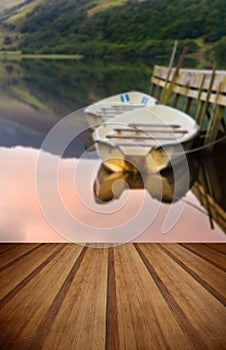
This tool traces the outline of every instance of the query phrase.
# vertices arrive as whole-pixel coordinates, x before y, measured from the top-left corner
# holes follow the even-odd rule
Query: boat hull
[[[167,106],[160,105],[144,108],[142,110],[129,112],[116,118],[111,122],[106,123],[95,130],[93,134],[97,152],[104,163],[112,172],[128,171],[133,168],[151,173],[160,171],[165,168],[173,166],[182,160],[185,156],[185,152],[191,148],[195,139],[199,134],[199,127],[193,119],[184,113]]]
[[[143,154],[131,155],[126,155],[121,152],[119,148],[112,148],[111,146],[102,144],[98,144],[98,153],[104,164],[106,168],[113,172],[138,172],[151,173],[151,174],[159,172],[167,168],[176,166],[184,160],[186,161],[186,152],[192,148],[195,138],[180,145],[173,145],[152,149],[146,154],[145,150]]]

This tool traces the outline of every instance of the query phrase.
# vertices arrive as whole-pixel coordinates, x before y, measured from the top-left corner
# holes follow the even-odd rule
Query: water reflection
[[[0,214],[0,241],[64,241],[63,237],[48,224],[39,206],[35,186],[36,163],[40,147],[46,135],[57,122],[70,112],[107,96],[113,95],[119,91],[139,90],[148,93],[151,70],[148,65],[121,64],[117,65],[111,62],[88,64],[84,62],[24,61],[20,62],[0,62],[0,69],[0,187],[1,191]],[[225,146],[221,146],[212,158],[205,159],[189,158],[190,176],[190,191],[185,193],[183,183],[183,171],[181,171],[179,190],[173,198],[175,190],[173,173],[168,170],[160,174],[147,176],[144,180],[139,175],[110,173],[101,167],[96,172],[94,190],[97,199],[105,202],[104,206],[114,207],[115,203],[125,199],[128,194],[130,199],[123,210],[111,215],[103,213],[94,217],[92,212],[86,210],[75,192],[74,171],[79,161],[85,163],[89,171],[100,163],[94,149],[89,146],[93,143],[90,139],[91,132],[84,114],[75,115],[75,131],[85,130],[66,149],[62,160],[60,185],[63,199],[73,215],[78,216],[82,220],[88,220],[89,224],[106,227],[115,223],[121,223],[137,213],[137,205],[145,189],[150,193],[150,207],[146,208],[146,215],[153,210],[155,201],[160,203],[159,213],[155,221],[135,240],[149,242],[164,241],[225,241],[225,233],[226,209],[225,205],[226,191],[225,182],[226,172],[224,158]],[[168,212],[169,204],[173,201],[175,206],[185,199],[185,195],[188,200],[183,214],[175,227],[165,237],[161,232],[162,222]],[[82,183],[81,192],[90,186],[90,199],[97,210],[104,204],[95,201],[92,184]],[[54,202],[49,198],[55,217],[61,217]],[[90,159],[79,159],[87,148],[89,148]],[[94,237],[93,241],[100,239],[104,242],[104,234]],[[48,154],[49,163],[56,156]],[[48,181],[45,176],[39,181]],[[49,172],[47,165],[46,176]],[[51,181],[47,184],[51,187]]]
[[[109,171],[104,164],[100,165],[93,187],[96,202],[104,204],[109,201],[118,199],[125,190],[146,189],[152,198],[170,204],[177,201],[186,196],[187,192],[186,183],[186,174],[182,166],[178,165],[180,174],[178,178],[179,182],[175,188],[174,173],[172,168],[166,169],[160,173],[142,175],[138,172],[131,173],[127,172],[120,172],[114,173]],[[187,157],[190,175],[190,179],[189,188],[198,200],[200,204],[197,206],[192,203],[187,204],[193,206],[200,212],[207,212],[210,228],[213,230],[217,223],[226,233],[226,188],[225,184],[226,168],[221,156],[217,153],[212,157],[205,158],[194,155]]]
[[[223,155],[226,150],[225,144],[221,149],[217,148],[213,157],[208,157],[210,158],[200,160],[199,165],[199,174],[197,180],[192,188],[192,191],[199,201],[203,207],[207,210],[209,218],[209,223],[211,228],[215,227],[214,221],[221,227],[224,232],[226,232],[226,184],[225,180],[226,172],[226,166]]]
[[[98,61],[87,62],[79,60],[80,61],[28,60],[17,62],[0,62],[0,74],[1,78],[0,83],[1,96],[6,96],[12,100],[22,102],[34,110],[39,111],[46,115],[50,118],[54,116],[61,117],[75,110],[90,104],[105,97],[118,93],[120,86],[120,91],[125,91],[135,89],[148,92],[153,64],[147,65],[143,63],[137,64],[126,62]]]
[[[118,199],[122,195],[123,191],[129,188],[130,190],[139,189],[145,189],[149,193],[151,197],[165,203],[172,203],[179,200],[186,195],[187,189],[187,178],[188,174],[182,164],[178,164],[176,169],[168,168],[160,173],[148,174],[148,173],[141,175],[140,172],[110,172],[108,168],[102,163],[98,171],[93,187],[96,200],[101,203],[107,202],[114,199]],[[195,157],[188,157],[188,164],[190,173],[189,190],[192,186],[198,177],[198,164]],[[174,171],[177,171],[178,181],[177,186],[175,186],[174,175]]]
[[[0,146],[10,147],[20,145],[36,148],[40,147],[46,135],[58,121],[73,111],[90,104],[98,100],[113,94],[118,93],[118,91],[136,89],[148,92],[150,87],[149,79],[152,65],[149,66],[143,63],[135,65],[127,62],[96,61],[98,62],[72,61],[68,60],[64,61],[44,60],[23,60],[21,61],[6,61],[0,62]],[[85,132],[78,137],[75,144],[65,155],[79,157],[84,150],[84,144],[90,132]],[[88,124],[84,115],[83,118],[77,118],[76,123],[76,129],[81,130],[88,129]]]
[[[36,163],[40,151],[21,147],[11,148],[12,149],[0,148],[0,160],[1,166],[0,183],[1,191],[0,214],[0,241],[62,241],[68,238],[64,231],[60,233],[49,224],[42,212],[37,197],[35,182]],[[118,200],[113,200],[104,204],[95,203],[92,187],[93,183],[87,183],[81,179],[79,188],[76,187],[75,178],[75,169],[83,163],[83,168],[89,173],[99,165],[99,159],[71,159],[60,159],[58,179],[59,192],[65,207],[80,222],[84,222],[90,227],[96,227],[96,234],[93,229],[92,242],[104,242],[108,234],[108,228],[121,225],[137,215],[144,191],[141,179],[134,179],[129,175],[127,179],[130,190],[120,189]],[[173,183],[173,178],[165,174],[151,182],[150,188],[152,197],[149,194],[149,201],[144,213],[137,222],[137,227],[142,226],[142,221],[151,217],[157,206],[158,212],[154,221],[132,240],[139,242],[210,241],[226,241],[225,236],[222,230],[215,224],[214,230],[210,228],[208,214],[204,204],[202,207],[194,193],[195,186],[200,186],[200,169],[198,165],[198,178],[196,164],[191,182],[191,190],[185,195],[188,201],[178,222],[166,235],[162,234],[161,229],[170,207],[169,203],[163,203],[156,192],[161,181],[166,189],[166,200],[172,199]],[[38,178],[46,186],[46,203],[53,216],[61,223],[63,228],[67,224],[61,211],[51,194],[52,183],[54,174],[48,166],[57,156],[46,154],[47,165],[42,178]],[[182,189],[178,196],[183,196],[172,205],[176,206],[186,199]],[[225,221],[225,210],[220,201],[218,205],[221,216]],[[86,236],[84,230],[79,231],[74,228],[75,233],[81,238]],[[217,184],[221,187],[215,188],[216,193],[222,191],[221,183]],[[217,215],[211,219],[217,222]],[[224,191],[221,196],[226,196]],[[209,173],[210,178],[213,175]]]

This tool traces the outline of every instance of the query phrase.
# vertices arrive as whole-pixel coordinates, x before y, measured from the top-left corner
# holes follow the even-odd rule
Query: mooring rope
[[[187,200],[187,197],[183,198],[180,198],[180,200],[187,204],[196,209],[207,216],[209,216],[208,212],[204,210],[197,205]]]
[[[174,154],[176,155],[189,154],[197,152],[202,150],[207,149],[210,147],[214,146],[214,145],[223,141],[226,140],[226,135],[224,135],[224,136],[220,138],[217,140],[213,141],[208,144],[201,146],[188,150],[186,150],[182,152],[175,152]]]

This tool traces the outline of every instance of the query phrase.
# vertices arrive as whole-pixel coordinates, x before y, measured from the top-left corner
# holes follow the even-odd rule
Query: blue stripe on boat
[[[148,98],[145,96],[144,95],[141,101],[141,104],[146,105],[148,101]]]
[[[124,95],[120,95],[121,102],[124,102]]]
[[[130,99],[128,94],[124,94],[120,95],[121,102],[128,102]]]

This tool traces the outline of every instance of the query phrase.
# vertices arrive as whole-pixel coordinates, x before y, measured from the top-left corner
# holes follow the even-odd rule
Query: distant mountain
[[[10,9],[2,21],[3,29],[2,50],[18,49],[28,53],[36,52],[43,53],[69,53],[82,54],[90,57],[115,56],[148,56],[168,54],[175,39],[180,40],[181,47],[188,44],[190,53],[196,51],[207,44],[212,47],[218,42],[225,43],[226,29],[226,21],[225,0],[204,0],[200,1],[194,0],[117,0],[26,0],[25,2],[13,0],[18,6]]]

